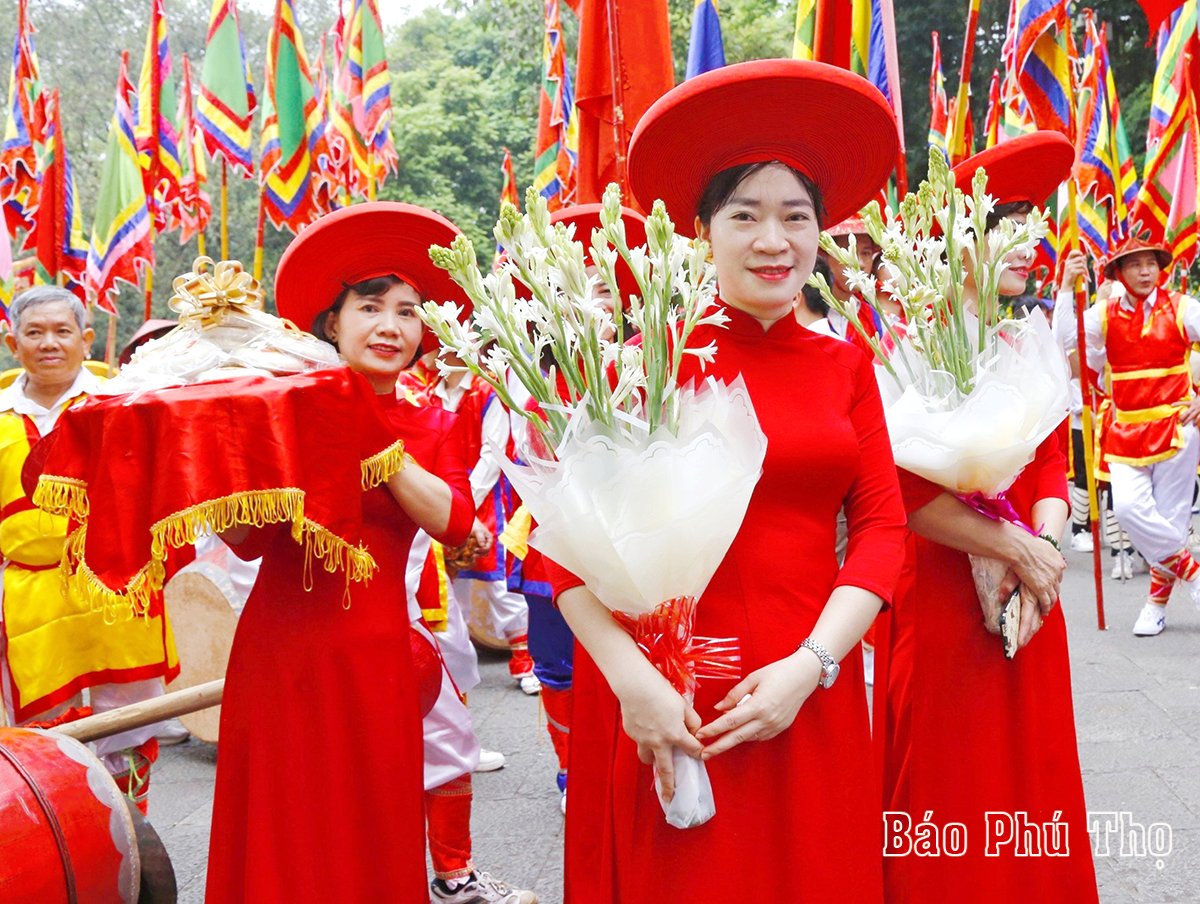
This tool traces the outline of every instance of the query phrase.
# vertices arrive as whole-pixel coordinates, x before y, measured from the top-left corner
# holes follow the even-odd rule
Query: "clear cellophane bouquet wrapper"
[[[116,376],[106,382],[97,394],[106,396],[132,394],[204,382],[252,376],[283,376],[340,366],[335,348],[264,310],[264,296],[259,283],[234,260],[215,263],[209,257],[196,258],[192,270],[175,278],[170,308],[179,316],[179,325],[165,335],[142,344]]]
[[[648,659],[689,702],[699,680],[740,678],[738,639],[696,637],[693,628],[698,602],[736,535],[761,472],[767,442],[741,379],[728,384],[710,378],[684,386],[677,381],[686,354],[712,361],[716,347],[687,348],[689,336],[701,324],[722,325],[727,321],[716,300],[715,275],[704,244],[678,237],[661,204],[656,204],[647,224],[647,246],[628,248],[615,185],[605,193],[601,227],[589,238],[598,276],[586,275],[584,249],[569,226],[551,225],[544,200],[530,191],[525,216],[506,204],[494,232],[506,255],[494,273],[480,274],[471,244],[464,238],[430,253],[468,293],[475,307],[472,325],[462,325],[455,305],[426,304],[421,315],[443,344],[443,369],[464,368],[488,381],[505,404],[528,417],[530,441],[519,457],[527,464],[506,463],[503,468],[537,523],[529,544],[578,576],[635,640]],[[681,829],[704,824],[716,811],[704,763],[675,750],[675,794],[669,803],[659,795],[668,823]],[[600,283],[620,300],[616,271],[619,257],[632,270],[640,291],[607,310],[593,299]],[[538,411],[527,411],[510,395],[504,374],[511,370],[537,403]],[[641,333],[641,344],[619,343],[626,320]]]
[[[1063,356],[1040,309],[1019,318],[1004,315],[998,287],[1011,253],[1025,251],[1031,258],[1035,244],[1046,234],[1045,213],[1035,209],[1024,224],[1005,217],[989,232],[985,222],[996,203],[986,192],[986,171],[978,170],[969,195],[958,189],[942,154],[931,151],[929,178],[884,218],[875,202],[863,213],[867,231],[881,249],[881,275],[869,274],[859,266],[853,236],[845,250],[823,234],[822,245],[834,266],[845,268],[854,294],[881,314],[886,336],[874,338],[862,330],[854,303],[838,301],[820,276],[813,279],[826,301],[855,327],[875,352],[882,399],[896,465],[941,486],[990,518],[1013,522],[1033,534],[1040,526],[1023,524],[1004,494],[1034,457],[1038,446],[1061,424],[1069,409],[1069,378]],[[1006,656],[1014,656],[1019,601],[999,592],[1008,567],[997,559],[971,555],[971,566],[987,629],[1002,636]],[[970,258],[978,291],[975,309],[965,304],[963,290],[966,258]],[[885,295],[901,303],[903,324],[889,318],[881,301]]]

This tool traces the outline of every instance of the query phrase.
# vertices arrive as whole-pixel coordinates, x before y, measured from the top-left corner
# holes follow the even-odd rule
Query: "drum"
[[[123,796],[100,761],[82,743],[52,732],[28,729],[0,728],[0,893],[0,901],[12,904],[133,904],[138,900],[140,864],[135,828]]]
[[[509,650],[508,641],[497,634],[491,614],[490,588],[486,582],[475,580],[459,580],[454,583],[455,594],[465,614],[471,639],[479,646],[495,650]]]
[[[198,562],[175,575],[164,587],[164,600],[173,627],[180,663],[180,675],[171,685],[171,691],[188,688],[224,677],[237,624],[237,616],[231,604],[232,589],[223,591],[221,581],[228,585],[228,578],[217,568]],[[212,743],[218,742],[220,710],[219,706],[180,716],[180,720],[195,738]]]

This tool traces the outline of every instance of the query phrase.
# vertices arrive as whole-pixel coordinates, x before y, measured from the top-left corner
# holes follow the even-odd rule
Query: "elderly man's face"
[[[78,374],[95,335],[89,326],[81,331],[68,302],[46,302],[23,311],[14,330],[5,336],[7,345],[33,382],[57,383],[73,381]]]

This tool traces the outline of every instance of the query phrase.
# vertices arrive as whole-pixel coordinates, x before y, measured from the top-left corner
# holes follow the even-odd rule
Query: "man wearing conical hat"
[[[1200,305],[1195,298],[1166,289],[1165,276],[1172,261],[1168,248],[1134,232],[1102,264],[1103,277],[1114,282],[1112,295],[1084,313],[1088,365],[1107,389],[1114,409],[1113,425],[1104,434],[1099,456],[1111,475],[1112,500],[1117,519],[1151,566],[1150,594],[1132,629],[1136,636],[1155,636],[1164,630],[1166,605],[1177,581],[1200,606],[1200,566],[1187,546],[1197,466],[1200,461],[1200,399],[1195,398],[1188,361],[1193,344],[1200,341]],[[1084,274],[1083,253],[1074,251],[1065,262],[1064,283]]]

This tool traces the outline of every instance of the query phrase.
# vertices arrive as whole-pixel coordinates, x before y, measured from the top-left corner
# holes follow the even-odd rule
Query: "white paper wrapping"
[[[976,361],[974,390],[964,398],[957,398],[948,375],[927,370],[910,379],[897,354],[891,358],[901,381],[894,379],[884,368],[876,368],[896,465],[957,493],[995,495],[1007,489],[1033,457],[1039,444],[1058,427],[1070,409],[1069,380],[1065,362],[1042,312],[1034,311],[1024,320],[1001,323],[994,354]],[[916,368],[926,364],[919,354],[910,351],[908,358]]]
[[[663,429],[651,436],[640,430],[613,438],[587,419],[582,407],[572,415],[572,429],[557,451],[557,462],[534,458],[527,467],[505,462],[504,470],[538,524],[529,539],[530,545],[579,577],[608,608],[635,616],[647,614],[664,601],[703,593],[738,531],[762,467],[766,444],[748,393],[740,378],[728,386],[710,378],[695,388],[680,389],[680,428],[677,436]]]

